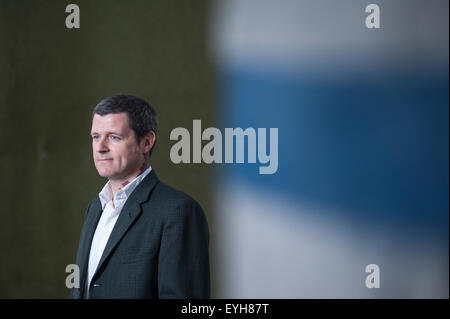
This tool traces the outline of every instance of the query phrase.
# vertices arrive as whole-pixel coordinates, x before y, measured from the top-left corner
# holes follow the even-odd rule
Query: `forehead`
[[[92,132],[96,132],[99,133],[103,131],[122,131],[124,132],[130,130],[128,115],[127,113],[116,113],[112,114],[108,114],[104,115],[94,114],[92,122]]]

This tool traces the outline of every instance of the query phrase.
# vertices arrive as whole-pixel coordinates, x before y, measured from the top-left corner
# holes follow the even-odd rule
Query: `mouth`
[[[96,159],[97,162],[108,161],[112,161],[112,159]]]

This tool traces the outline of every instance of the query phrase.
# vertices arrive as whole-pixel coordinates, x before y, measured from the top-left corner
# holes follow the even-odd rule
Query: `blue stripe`
[[[279,171],[273,175],[259,175],[257,164],[226,165],[226,176],[238,176],[261,188],[280,191],[298,199],[334,207],[339,211],[346,211],[344,218],[380,221],[403,227],[418,227],[430,230],[441,236],[448,237],[449,124],[448,70],[441,74],[402,74],[363,78],[345,78],[340,81],[303,75],[299,73],[281,74],[239,68],[227,70],[221,74],[221,127],[279,127]]]

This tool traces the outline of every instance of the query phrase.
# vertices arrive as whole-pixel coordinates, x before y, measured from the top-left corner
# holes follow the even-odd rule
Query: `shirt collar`
[[[146,170],[121,189],[115,194],[114,201],[114,207],[118,207],[121,204],[126,201],[126,200],[131,194],[141,181],[151,172],[152,168],[150,165]],[[110,187],[110,182],[108,181],[102,189],[99,194],[99,198],[101,202],[102,208],[103,210],[107,203],[111,201],[112,197],[112,191]]]

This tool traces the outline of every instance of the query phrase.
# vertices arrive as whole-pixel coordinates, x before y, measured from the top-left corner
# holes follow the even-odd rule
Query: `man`
[[[80,288],[72,288],[71,298],[209,298],[210,292],[209,256],[208,252],[209,234],[206,218],[199,204],[187,195],[160,182],[149,162],[150,156],[155,145],[157,133],[157,118],[154,109],[140,98],[128,95],[117,95],[103,100],[94,108],[91,131],[94,163],[100,176],[106,177],[108,181],[97,197],[92,200],[88,206],[78,248],[77,264],[80,268]]]

